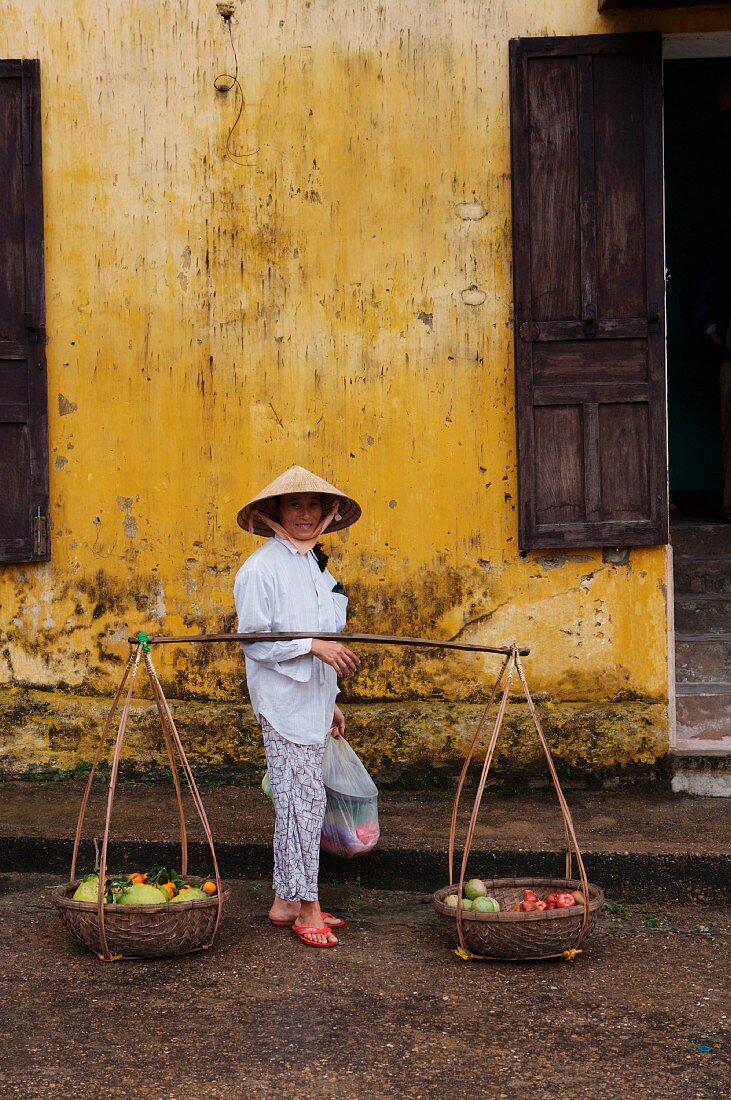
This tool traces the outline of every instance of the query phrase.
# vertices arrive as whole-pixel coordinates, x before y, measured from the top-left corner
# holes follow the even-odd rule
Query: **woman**
[[[268,915],[273,924],[290,926],[305,945],[331,949],[338,941],[332,930],[346,923],[320,910],[317,884],[321,833],[326,801],[322,777],[322,760],[328,732],[340,736],[345,730],[345,718],[336,703],[337,678],[355,670],[360,660],[349,648],[335,641],[309,638],[287,641],[244,643],[247,683],[251,704],[262,729],[275,813],[274,852],[274,900]],[[236,520],[246,531],[266,537],[268,541],[248,558],[236,575],[234,590],[239,632],[293,632],[334,633],[344,629],[348,599],[326,567],[327,557],[318,541],[320,534],[344,529],[358,519],[362,511],[356,502],[306,469],[294,465],[243,507]]]

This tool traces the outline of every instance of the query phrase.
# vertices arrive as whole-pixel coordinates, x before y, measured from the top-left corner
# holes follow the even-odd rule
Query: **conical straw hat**
[[[273,499],[284,494],[312,492],[338,498],[338,510],[336,516],[323,532],[325,534],[335,531],[342,530],[357,521],[361,514],[361,509],[357,502],[329,483],[301,466],[294,465],[276,478],[242,508],[237,515],[237,522],[245,530],[249,531],[249,518],[252,511],[259,511],[272,515],[276,509],[276,504]],[[272,529],[255,517],[253,523],[253,533],[268,538],[274,534]]]

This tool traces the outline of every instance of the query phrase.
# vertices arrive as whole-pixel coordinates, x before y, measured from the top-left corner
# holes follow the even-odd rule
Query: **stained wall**
[[[731,30],[725,9],[599,16],[591,2],[450,0],[237,2],[229,33],[212,2],[177,0],[115,2],[0,0],[0,56],[41,59],[51,481],[51,562],[0,567],[0,695],[5,705],[0,753],[8,768],[31,764],[69,767],[84,751],[81,717],[58,733],[61,710],[109,695],[119,678],[131,629],[170,634],[226,631],[234,626],[231,589],[236,568],[255,542],[234,523],[238,507],[285,466],[300,462],[347,489],[364,506],[361,523],[331,540],[334,570],[351,593],[351,629],[531,646],[527,674],[552,714],[555,744],[570,713],[596,716],[578,723],[568,757],[600,764],[655,759],[666,750],[668,733],[667,550],[634,548],[624,560],[595,550],[518,554],[511,278],[508,51],[510,37],[660,28],[667,32]],[[422,721],[424,700],[456,707],[457,746],[495,668],[494,660],[372,649],[346,693],[357,725],[358,708],[390,738],[397,708],[399,735],[389,758],[440,759],[440,725]],[[166,687],[174,698],[207,701],[221,723],[197,748],[200,760],[242,759],[242,716],[223,719],[224,705],[245,699],[240,656],[234,647],[173,647],[156,653]],[[237,72],[241,91],[217,92],[215,77]],[[485,292],[481,305],[469,304],[471,286]],[[45,718],[29,704],[41,693]]]

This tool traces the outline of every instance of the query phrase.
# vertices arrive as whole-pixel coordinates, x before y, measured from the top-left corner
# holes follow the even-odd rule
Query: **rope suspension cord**
[[[179,636],[149,636],[142,631],[128,639],[130,645],[148,645],[193,643],[284,641],[311,638],[341,642],[436,648],[500,654],[506,656],[516,652],[521,656],[529,656],[530,648],[502,647],[495,647],[476,644],[408,637],[371,634],[316,633],[309,632],[228,633]]]

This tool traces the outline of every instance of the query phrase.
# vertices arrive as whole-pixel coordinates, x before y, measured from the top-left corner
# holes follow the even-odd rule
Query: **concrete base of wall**
[[[664,763],[668,749],[667,704],[631,700],[606,703],[546,701],[539,703],[542,724],[564,781],[615,787],[623,778],[653,782],[668,781]],[[403,701],[343,704],[348,724],[347,737],[382,786],[439,786],[451,784],[458,773],[483,710],[480,705],[443,702]],[[110,704],[110,699],[18,687],[0,689],[0,775],[24,775],[84,771],[94,754]],[[212,777],[238,775],[244,781],[260,778],[265,765],[259,730],[247,701],[232,703],[170,700],[173,714],[191,763]],[[540,785],[549,773],[525,703],[519,700],[509,704],[493,766],[495,777],[516,776],[529,786]],[[134,772],[152,773],[166,766],[155,707],[149,699],[141,698],[132,704],[125,742],[123,767]],[[482,761],[492,724],[487,722],[480,739]],[[109,758],[117,725],[110,734]]]
[[[718,797],[731,798],[731,756],[727,753],[688,755],[675,753],[670,758],[671,788],[674,793],[686,794],[701,797]]]

